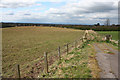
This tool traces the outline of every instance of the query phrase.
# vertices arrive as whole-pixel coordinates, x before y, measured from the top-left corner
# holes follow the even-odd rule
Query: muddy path
[[[118,78],[118,55],[120,52],[117,51],[119,50],[116,50],[109,46],[105,43],[104,44],[102,43],[103,44],[99,43],[94,43],[93,45],[96,52],[96,59],[98,62],[98,64],[101,70],[100,74],[100,78]]]

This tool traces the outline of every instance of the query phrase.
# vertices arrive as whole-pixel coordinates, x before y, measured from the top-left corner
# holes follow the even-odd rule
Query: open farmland
[[[99,34],[104,35],[108,35],[106,34],[112,35],[112,39],[114,40],[118,40],[118,31],[98,31]]]
[[[15,72],[13,68],[15,68],[16,64],[20,64],[21,66],[21,67],[29,63],[30,63],[39,58],[42,56],[43,56],[44,51],[50,52],[53,51],[60,46],[64,45],[69,42],[73,42],[75,40],[83,36],[84,31],[80,30],[68,29],[61,28],[45,27],[12,27],[10,28],[3,28],[2,31],[2,46],[3,66],[2,64],[3,70],[3,77],[8,77],[12,76],[14,72]]]

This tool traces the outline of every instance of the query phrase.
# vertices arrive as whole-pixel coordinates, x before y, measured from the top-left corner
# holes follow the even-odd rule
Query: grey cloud
[[[35,4],[31,3],[0,3],[0,8],[15,8],[24,7],[28,7]]]
[[[103,2],[105,3],[101,2],[97,3],[99,2],[95,2],[93,6],[92,6],[87,9],[91,12],[109,12],[109,11],[117,9],[118,8],[114,7],[112,2],[106,2],[108,3]]]
[[[75,12],[78,14],[83,13],[81,14],[86,13],[84,14],[93,13],[99,13],[97,12],[101,13],[105,12],[109,12],[113,10],[117,10],[117,6],[116,8],[113,4],[113,2],[94,2],[93,5],[92,5],[88,7],[84,7],[83,10],[79,10],[79,6],[78,8]]]
[[[105,18],[93,18],[95,19],[99,19],[103,20],[107,19],[107,17]]]
[[[50,19],[46,18],[23,18],[17,21],[29,22],[42,23],[48,22],[51,21]]]
[[[23,14],[26,15],[32,15],[30,14]]]
[[[69,15],[69,19],[77,20],[83,18],[85,18],[85,16],[75,16]]]
[[[61,13],[49,13],[51,14],[55,14],[62,15],[67,13],[63,13],[59,12]]]
[[[14,15],[14,13],[8,13],[10,14],[5,14],[8,15]]]

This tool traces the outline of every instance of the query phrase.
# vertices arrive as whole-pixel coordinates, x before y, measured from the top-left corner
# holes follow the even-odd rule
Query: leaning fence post
[[[18,78],[20,79],[21,78],[20,71],[20,65],[18,63],[17,68]]]
[[[45,66],[45,72],[48,73],[48,63],[47,56],[47,52],[44,52],[44,56]]]
[[[67,55],[69,51],[68,48],[68,44],[66,45],[67,47]]]
[[[59,59],[61,59],[60,52],[60,45],[58,48],[58,55]]]

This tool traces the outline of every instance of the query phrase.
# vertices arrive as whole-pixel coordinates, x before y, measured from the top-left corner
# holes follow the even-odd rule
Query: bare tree
[[[108,19],[110,18],[106,19],[105,24],[107,26],[111,25],[110,24],[110,20]]]

